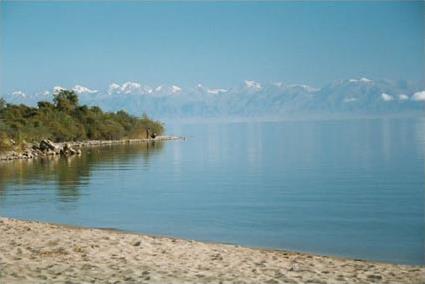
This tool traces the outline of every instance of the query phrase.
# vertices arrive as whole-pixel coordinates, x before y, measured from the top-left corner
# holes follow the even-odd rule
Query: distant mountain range
[[[337,81],[320,88],[300,84],[268,83],[263,83],[247,80],[235,87],[228,89],[207,87],[200,84],[192,88],[185,89],[176,85],[164,85],[153,87],[134,82],[126,82],[122,84],[114,83],[104,90],[94,90],[84,86],[78,85],[71,88],[79,95],[81,103],[101,106],[104,110],[113,111],[123,109],[132,114],[139,115],[146,113],[151,116],[158,119],[201,118],[233,117],[252,118],[279,118],[299,114],[397,114],[404,113],[421,115],[425,105],[425,90],[420,86],[405,81],[373,80],[364,78]],[[17,91],[3,96],[8,102],[33,104],[41,100],[51,100],[53,94],[62,88],[57,86],[51,90],[32,94]]]

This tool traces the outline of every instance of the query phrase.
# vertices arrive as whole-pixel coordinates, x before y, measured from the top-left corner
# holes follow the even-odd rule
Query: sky
[[[0,94],[20,90],[33,92],[50,89],[54,86],[73,86],[77,84],[96,89],[104,89],[113,82],[135,81],[153,86],[163,84],[176,84],[182,86],[193,86],[199,83],[214,87],[229,87],[246,80],[255,80],[265,82],[303,83],[319,87],[332,81],[356,77],[399,79],[419,81],[425,77],[424,32],[424,1],[358,2],[212,2],[205,1],[173,2],[120,2],[116,1],[98,2],[69,1],[61,2],[16,2],[2,0],[0,6]]]

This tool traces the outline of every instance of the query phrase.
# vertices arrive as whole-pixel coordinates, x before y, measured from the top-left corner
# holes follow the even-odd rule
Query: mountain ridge
[[[124,109],[135,115],[146,113],[156,118],[192,118],[201,117],[205,118],[222,117],[282,117],[287,115],[304,113],[329,114],[388,114],[411,113],[421,114],[425,104],[425,90],[418,85],[407,81],[373,80],[364,77],[335,81],[318,88],[303,84],[285,84],[281,82],[265,83],[252,80],[246,80],[233,88],[210,87],[199,84],[191,88],[185,88],[172,84],[153,87],[136,82],[126,82],[122,84],[113,83],[103,90],[97,90],[77,84],[71,88],[77,94],[82,102],[89,105],[97,105],[109,111]],[[56,86],[50,91],[43,91],[28,95],[22,91],[15,91],[8,95],[3,96],[8,102],[33,104],[41,100],[51,100],[54,93],[66,88]]]

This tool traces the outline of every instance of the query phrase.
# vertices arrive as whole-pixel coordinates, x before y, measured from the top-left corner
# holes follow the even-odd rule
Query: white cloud
[[[63,90],[64,90],[66,89],[60,86],[56,86],[54,87],[53,88],[53,94],[56,94]]]
[[[245,80],[244,82],[246,87],[250,89],[260,90],[262,87],[260,83],[250,80]]]
[[[414,93],[412,97],[411,98],[412,100],[417,101],[425,101],[425,90],[422,91]]]
[[[140,92],[141,90],[141,84],[140,84],[136,82],[125,82],[121,87],[121,92],[125,94],[128,94],[136,92]]]
[[[407,100],[410,98],[408,96],[404,94],[401,94],[397,97],[399,97],[399,100]]]
[[[142,85],[136,82],[132,82],[128,81],[129,82],[126,82],[121,85],[114,83],[110,84],[109,88],[108,89],[108,94],[126,94],[143,93],[143,90]]]
[[[381,96],[384,101],[392,101],[394,99],[393,96],[390,95],[385,93],[382,93]]]
[[[11,93],[13,94],[11,95],[18,97],[25,98],[26,96],[26,94],[24,92],[20,91],[15,91]]]
[[[344,99],[344,102],[347,103],[353,102],[357,101],[357,98],[350,97],[352,98],[348,98]]]
[[[149,94],[153,93],[153,89],[152,88],[148,86],[144,86],[143,91],[144,89],[144,92]]]
[[[79,85],[75,85],[72,90],[78,94],[80,95],[81,94],[91,94],[96,93],[99,91],[97,90],[89,89],[89,88]]]
[[[273,85],[279,88],[281,88],[285,85],[281,82],[276,82],[274,83],[273,84]]]
[[[216,94],[225,93],[229,91],[225,89],[207,89],[207,92],[210,94]]]
[[[364,77],[359,80],[362,82],[368,83],[373,81],[367,78]]]
[[[99,92],[97,91],[99,90],[94,90],[84,86],[80,85],[75,85],[72,89],[75,93],[79,95],[84,94],[91,94]],[[61,86],[54,86],[53,89],[52,93],[55,94],[56,94],[63,90],[65,90],[67,89]],[[44,91],[46,92],[40,93],[40,95],[47,96],[51,93],[48,91]]]
[[[179,86],[175,85],[159,85],[159,86],[152,88],[153,87],[144,86],[142,92],[143,94],[155,96],[163,96],[176,95],[180,94],[183,90],[183,88]]]
[[[111,83],[113,84],[110,84],[108,90],[108,94],[110,94],[110,95],[119,91],[120,89],[120,85],[115,83]]]
[[[182,88],[178,86],[174,85],[172,85],[171,88],[171,92],[174,94],[178,93],[182,91]]]
[[[214,95],[222,93],[225,93],[229,91],[227,89],[219,88],[208,88],[203,85],[199,83],[198,85],[197,83],[196,90],[197,90],[202,93],[214,94]]]
[[[358,82],[369,83],[373,82],[373,81],[367,78],[363,77],[359,79],[349,79],[348,81],[353,83]]]

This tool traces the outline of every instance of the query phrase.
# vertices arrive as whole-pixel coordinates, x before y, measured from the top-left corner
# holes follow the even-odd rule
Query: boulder
[[[29,159],[33,158],[32,152],[29,150],[25,150],[22,155],[25,159]]]
[[[39,147],[42,151],[46,151],[50,150],[56,152],[58,151],[58,146],[53,143],[53,142],[48,139],[44,139],[40,142],[40,146]]]
[[[65,156],[76,155],[81,153],[81,151],[79,149],[77,150],[73,148],[72,148],[70,144],[66,143],[60,151],[60,155],[61,154]]]

